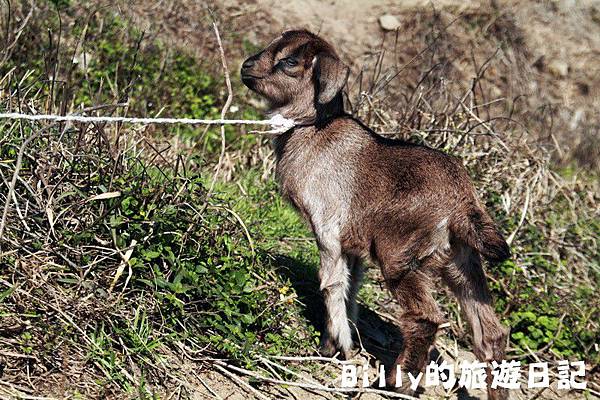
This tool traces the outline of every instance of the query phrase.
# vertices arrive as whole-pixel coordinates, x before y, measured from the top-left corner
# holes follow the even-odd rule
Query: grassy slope
[[[122,391],[144,395],[173,384],[173,354],[231,358],[243,366],[254,367],[259,354],[305,354],[314,352],[319,326],[312,320],[319,312],[314,274],[318,258],[308,232],[295,213],[278,197],[273,180],[263,178],[270,170],[259,139],[228,127],[229,170],[236,183],[220,182],[210,199],[205,195],[219,143],[217,131],[97,126],[65,126],[2,121],[0,165],[5,189],[10,181],[23,140],[35,133],[41,134],[27,147],[15,192],[18,206],[11,207],[0,258],[1,344],[5,350],[3,379],[29,391],[117,395]],[[5,77],[0,109],[48,112],[127,102],[128,115],[153,115],[164,106],[163,115],[217,117],[223,98],[221,78],[180,50],[169,48],[159,41],[142,39],[142,33],[105,10],[88,19],[80,7],[61,9],[64,27],[57,50],[58,20],[51,6],[42,3],[6,62],[0,66],[0,77]],[[598,351],[593,345],[598,333],[598,299],[593,289],[598,280],[598,255],[593,252],[599,229],[598,216],[577,219],[572,210],[573,195],[557,194],[520,228],[515,247],[519,258],[491,271],[498,308],[512,329],[513,352],[519,355],[544,348],[543,356],[570,356],[598,363]],[[520,217],[502,212],[503,182],[490,182],[492,164],[478,169],[476,156],[464,156],[506,232],[515,230]],[[581,260],[591,260],[586,277],[565,275],[570,261],[577,262],[577,252],[549,253],[547,231],[557,233],[550,239],[577,245]],[[367,282],[360,298],[372,309],[386,311],[385,297],[374,277]],[[90,58],[87,70],[68,64],[81,37],[81,48]],[[588,188],[580,178],[575,185],[577,204],[587,204]],[[245,104],[235,117],[254,117],[258,114]],[[122,116],[126,109],[115,107],[100,111]],[[93,196],[119,192],[117,197],[93,200]],[[456,320],[456,310],[449,306],[450,319]],[[40,34],[50,27],[51,40]]]
[[[276,197],[274,184],[260,180],[260,171],[251,168],[242,173],[243,185],[219,184],[209,200],[205,194],[211,174],[207,167],[219,152],[218,132],[186,128],[138,130],[128,127],[74,126],[4,122],[1,155],[5,184],[11,178],[23,140],[37,132],[41,134],[27,146],[19,175],[24,181],[16,187],[20,217],[12,205],[6,228],[1,268],[3,345],[24,357],[6,359],[4,378],[19,383],[25,368],[34,367],[34,387],[48,385],[51,392],[58,388],[39,380],[39,375],[61,371],[74,379],[66,384],[67,392],[131,391],[155,380],[169,347],[230,357],[250,367],[259,353],[300,353],[314,350],[314,329],[295,333],[299,312],[286,277],[273,270],[273,256],[282,245],[274,239],[283,235],[305,237],[307,232],[294,213]],[[65,102],[67,109],[128,102],[128,115],[151,115],[164,103],[163,115],[218,118],[216,104],[222,101],[217,81],[184,52],[168,50],[160,41],[138,43],[142,33],[127,26],[126,22],[108,13],[94,14],[86,28],[71,18],[86,13],[72,8],[61,11],[69,26],[62,34],[63,47],[47,50],[48,42],[21,40],[1,70],[8,87],[28,93],[20,102],[9,92],[2,99],[2,109],[24,108],[30,112],[56,112]],[[29,40],[45,27],[58,31],[57,17],[48,6],[36,11],[39,24],[30,24],[24,33]],[[255,135],[239,135],[239,129],[226,128],[230,150],[243,153],[259,141]],[[90,60],[87,70],[66,63],[84,29],[86,37],[81,49]],[[100,386],[79,379],[82,372],[75,367],[82,363],[95,367],[88,375],[97,377]],[[281,252],[296,258],[309,246],[286,246]],[[229,115],[234,118],[257,118],[251,108],[244,106],[244,111]],[[62,85],[43,79],[46,71],[66,80]],[[180,152],[169,149],[168,140],[185,150]],[[55,50],[62,63],[53,68]],[[116,107],[108,112],[121,116],[123,111]],[[125,272],[116,279],[119,266],[125,266]],[[25,201],[33,203],[21,211]],[[108,192],[107,198],[93,199]],[[246,196],[238,190],[245,185]]]

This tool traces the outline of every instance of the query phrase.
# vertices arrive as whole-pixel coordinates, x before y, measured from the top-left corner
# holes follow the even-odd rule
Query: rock
[[[392,15],[387,14],[379,17],[379,23],[382,29],[387,31],[391,31],[395,30],[400,27],[400,21],[396,17]]]
[[[558,78],[566,77],[568,74],[569,70],[569,66],[567,62],[560,60],[554,60],[548,64],[548,71],[553,75]]]

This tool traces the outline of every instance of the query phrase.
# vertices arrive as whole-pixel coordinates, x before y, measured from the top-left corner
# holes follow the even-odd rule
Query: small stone
[[[400,22],[396,17],[392,15],[387,14],[379,17],[379,23],[382,29],[387,31],[391,31],[395,30],[400,27]]]
[[[548,71],[553,75],[558,78],[562,78],[567,76],[569,71],[569,66],[567,62],[560,60],[554,60],[548,64]]]

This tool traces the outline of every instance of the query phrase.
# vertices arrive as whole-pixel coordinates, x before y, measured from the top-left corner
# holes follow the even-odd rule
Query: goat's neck
[[[296,124],[305,125],[314,124],[318,119],[318,114],[316,109],[312,105],[301,102],[291,102],[286,104],[272,107],[267,113],[267,117],[272,117],[275,115],[279,114],[288,119],[292,119]]]
[[[310,145],[311,139],[318,129],[312,124],[299,124],[299,125],[276,137],[273,142],[275,153],[278,161],[285,155],[291,153],[296,153],[305,149]]]
[[[311,162],[318,150],[314,143],[315,136],[320,133],[314,125],[307,126],[297,126],[278,136],[273,141],[274,150],[276,157],[276,177],[280,185],[280,190],[283,196],[289,199],[297,206],[302,202],[298,197],[305,180],[311,169]]]
[[[303,126],[312,125],[318,126],[336,117],[344,115],[343,98],[341,93],[338,93],[331,101],[325,104],[316,104],[318,103],[307,104],[304,99],[279,106],[275,106],[266,114],[270,117],[279,114],[286,118],[294,120],[297,125]]]

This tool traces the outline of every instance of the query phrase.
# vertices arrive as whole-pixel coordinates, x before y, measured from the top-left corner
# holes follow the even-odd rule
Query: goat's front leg
[[[320,289],[322,293],[326,310],[326,322],[325,332],[322,337],[321,346],[321,354],[328,356],[333,356],[338,350],[341,351],[344,357],[349,358],[353,343],[352,336],[347,314],[346,303],[350,282],[350,274],[348,268],[348,259],[342,254],[338,243],[327,247],[320,246],[321,265],[319,273],[320,281]]]

